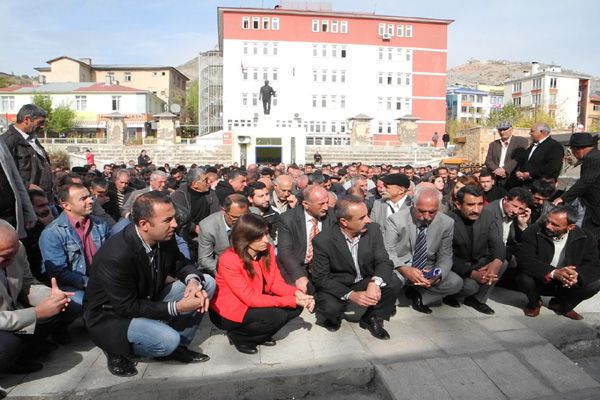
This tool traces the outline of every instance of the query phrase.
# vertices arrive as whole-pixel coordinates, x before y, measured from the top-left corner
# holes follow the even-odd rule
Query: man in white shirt
[[[387,219],[392,215],[396,213],[402,209],[406,209],[410,208],[411,202],[407,194],[410,184],[409,178],[403,174],[391,174],[380,178],[384,185],[382,193],[382,198],[374,201],[370,214],[370,219],[374,222],[378,224],[384,234]]]
[[[577,214],[576,210],[568,206],[560,205],[549,211],[544,224],[533,224],[523,232],[522,243],[517,256],[518,267],[520,271],[516,278],[517,286],[528,298],[528,303],[524,311],[525,316],[534,317],[538,315],[543,304],[540,296],[553,296],[547,306],[558,314],[574,320],[584,319],[574,309],[580,302],[593,296],[600,290],[600,266],[598,262],[598,252],[596,240],[586,231],[576,226]]]
[[[506,180],[517,166],[519,152],[523,152],[527,148],[528,144],[527,138],[517,136],[513,136],[513,131],[512,124],[508,121],[502,121],[496,128],[500,138],[490,143],[485,162],[485,166],[490,170],[499,186],[503,186]]]

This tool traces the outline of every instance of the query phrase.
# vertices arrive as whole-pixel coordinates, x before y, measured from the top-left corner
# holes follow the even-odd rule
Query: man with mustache
[[[460,307],[459,298],[464,297],[464,304],[482,313],[490,315],[496,312],[485,303],[499,279],[507,267],[505,260],[505,248],[490,211],[483,209],[483,190],[477,185],[466,185],[457,192],[455,205],[456,209],[448,214],[454,221],[453,250],[453,271],[463,278],[463,289],[456,295],[448,296],[443,299],[444,303],[452,307]]]
[[[28,195],[37,218],[36,225],[27,230],[27,237],[21,240],[25,247],[32,274],[40,282],[48,283],[50,278],[43,267],[43,261],[39,244],[40,236],[46,226],[50,224],[55,218],[50,208],[50,204],[45,193],[39,190],[29,190]]]
[[[518,267],[521,273],[516,277],[517,287],[528,296],[528,303],[524,311],[525,316],[535,317],[539,314],[542,304],[541,295],[553,297],[548,304],[548,308],[570,319],[577,320],[584,318],[573,309],[581,302],[593,296],[600,290],[600,267],[598,263],[598,252],[595,238],[587,231],[576,226],[577,212],[574,208],[560,204],[549,211],[543,223],[531,225],[523,234],[522,244],[517,255]]]
[[[57,196],[63,211],[56,219],[47,226],[41,234],[39,244],[45,268],[49,276],[55,278],[61,290],[74,293],[68,312],[76,316],[81,315],[84,298],[84,292],[88,282],[89,272],[93,257],[109,236],[110,229],[106,222],[92,215],[94,201],[88,189],[80,183],[71,183],[58,188]],[[67,326],[63,326],[62,330],[55,330],[53,339],[62,344],[71,341]]]

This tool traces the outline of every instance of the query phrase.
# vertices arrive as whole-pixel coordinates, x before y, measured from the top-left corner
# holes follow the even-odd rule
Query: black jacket
[[[571,202],[577,198],[585,205],[586,209],[583,227],[600,228],[600,150],[594,149],[581,159],[581,167],[580,178],[560,197],[566,202]]]
[[[521,245],[517,255],[518,268],[524,273],[538,280],[543,282],[547,274],[555,269],[550,264],[554,255],[554,247],[552,239],[543,233],[543,227],[539,224],[533,224],[523,232]],[[578,273],[578,284],[585,285],[600,278],[600,267],[598,261],[597,241],[590,234],[581,228],[577,227],[569,233],[565,247],[565,265],[574,265]]]
[[[167,321],[171,318],[166,302],[161,301],[160,296],[165,286],[165,279],[169,276],[177,278],[182,281],[190,274],[198,274],[195,264],[183,256],[178,249],[175,237],[166,242],[160,243],[158,272],[154,274],[144,247],[135,230],[135,224],[130,224],[124,230],[113,236],[99,249],[94,258],[86,292],[86,302],[84,306],[84,319],[93,342],[102,349],[112,354],[131,355],[131,349],[127,337],[127,331],[132,318],[142,317],[156,320]]]
[[[229,182],[225,180],[223,180],[218,182],[217,186],[215,187],[215,191],[220,205],[222,206],[225,199],[228,195],[236,193],[235,192],[235,191]]]
[[[337,223],[329,229],[324,231],[316,236],[313,242],[314,250],[314,256],[311,273],[313,282],[317,290],[330,294],[339,299],[347,294],[357,275],[355,265],[344,235],[339,225]],[[360,238],[358,246],[358,262],[360,271],[363,278],[367,278],[375,276],[382,278],[384,282],[389,283],[392,278],[393,264],[389,257],[384,245],[381,229],[377,223],[369,223],[366,231]]]
[[[7,132],[0,136],[7,146],[15,162],[26,188],[32,183],[42,188],[48,195],[50,200],[52,198],[53,178],[49,158],[47,153],[36,138],[35,142],[42,151],[43,156],[37,153],[34,148],[30,145],[16,129],[12,124],[8,129]]]
[[[109,199],[106,203],[102,206],[106,212],[108,214],[112,217],[114,221],[118,221],[121,217],[121,210],[118,203],[118,198],[116,189],[114,187],[108,189],[107,195]],[[130,195],[134,190],[134,188],[128,185],[125,189],[124,196],[123,205],[126,203]]]
[[[557,179],[562,169],[564,153],[564,149],[562,145],[556,141],[551,137],[549,137],[539,144],[537,148],[529,159],[528,158],[530,152],[533,146],[533,144],[528,147],[519,157],[519,163],[512,176],[512,182],[517,182],[515,186],[519,185],[515,175],[515,171],[529,172],[530,176],[530,181],[544,177],[550,177]]]

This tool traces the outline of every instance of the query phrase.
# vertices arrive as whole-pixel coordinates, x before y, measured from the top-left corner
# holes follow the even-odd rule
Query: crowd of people
[[[529,318],[539,315],[543,296],[551,296],[546,307],[572,320],[582,319],[575,306],[600,291],[599,239],[600,235],[600,156],[596,138],[586,132],[573,134],[569,144],[572,155],[581,163],[581,176],[566,192],[556,189],[565,151],[545,124],[535,124],[530,130],[531,142],[512,135],[512,125],[506,121],[497,127],[500,138],[490,144],[484,167],[467,173],[455,167],[340,164],[305,164],[156,166],[144,151],[137,160],[95,168],[94,163],[67,171],[52,169],[48,156],[35,134],[44,127],[46,112],[31,104],[20,109],[16,122],[0,140],[0,370],[22,374],[43,368],[38,358],[72,341],[70,324],[82,317],[92,342],[104,351],[109,371],[116,376],[136,375],[135,359],[143,357],[187,363],[208,361],[210,356],[188,348],[203,317],[208,312],[211,323],[225,332],[231,345],[243,354],[255,354],[260,346],[276,346],[275,334],[303,312],[316,313],[316,324],[333,333],[341,327],[349,304],[364,310],[358,324],[378,340],[391,338],[383,324],[395,314],[399,296],[407,296],[414,311],[431,315],[433,303],[453,307],[468,306],[485,315],[495,314],[487,302],[496,285],[524,293],[528,299],[523,311]]]

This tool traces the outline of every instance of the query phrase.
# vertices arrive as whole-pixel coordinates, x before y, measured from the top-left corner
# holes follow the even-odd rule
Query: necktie
[[[312,261],[313,255],[313,246],[312,242],[314,238],[319,232],[318,224],[318,220],[316,218],[312,218],[311,221],[312,225],[311,230],[309,236],[309,241],[307,249],[306,259],[306,263],[310,263]]]
[[[6,289],[7,293],[10,298],[10,302],[9,303],[11,307],[11,310],[16,310],[16,305],[12,296],[7,276],[6,271],[4,268],[0,268],[0,284],[4,285]]]
[[[423,269],[425,267],[427,258],[426,228],[422,226],[417,228],[418,230],[415,247],[413,258],[412,266],[419,269]]]

